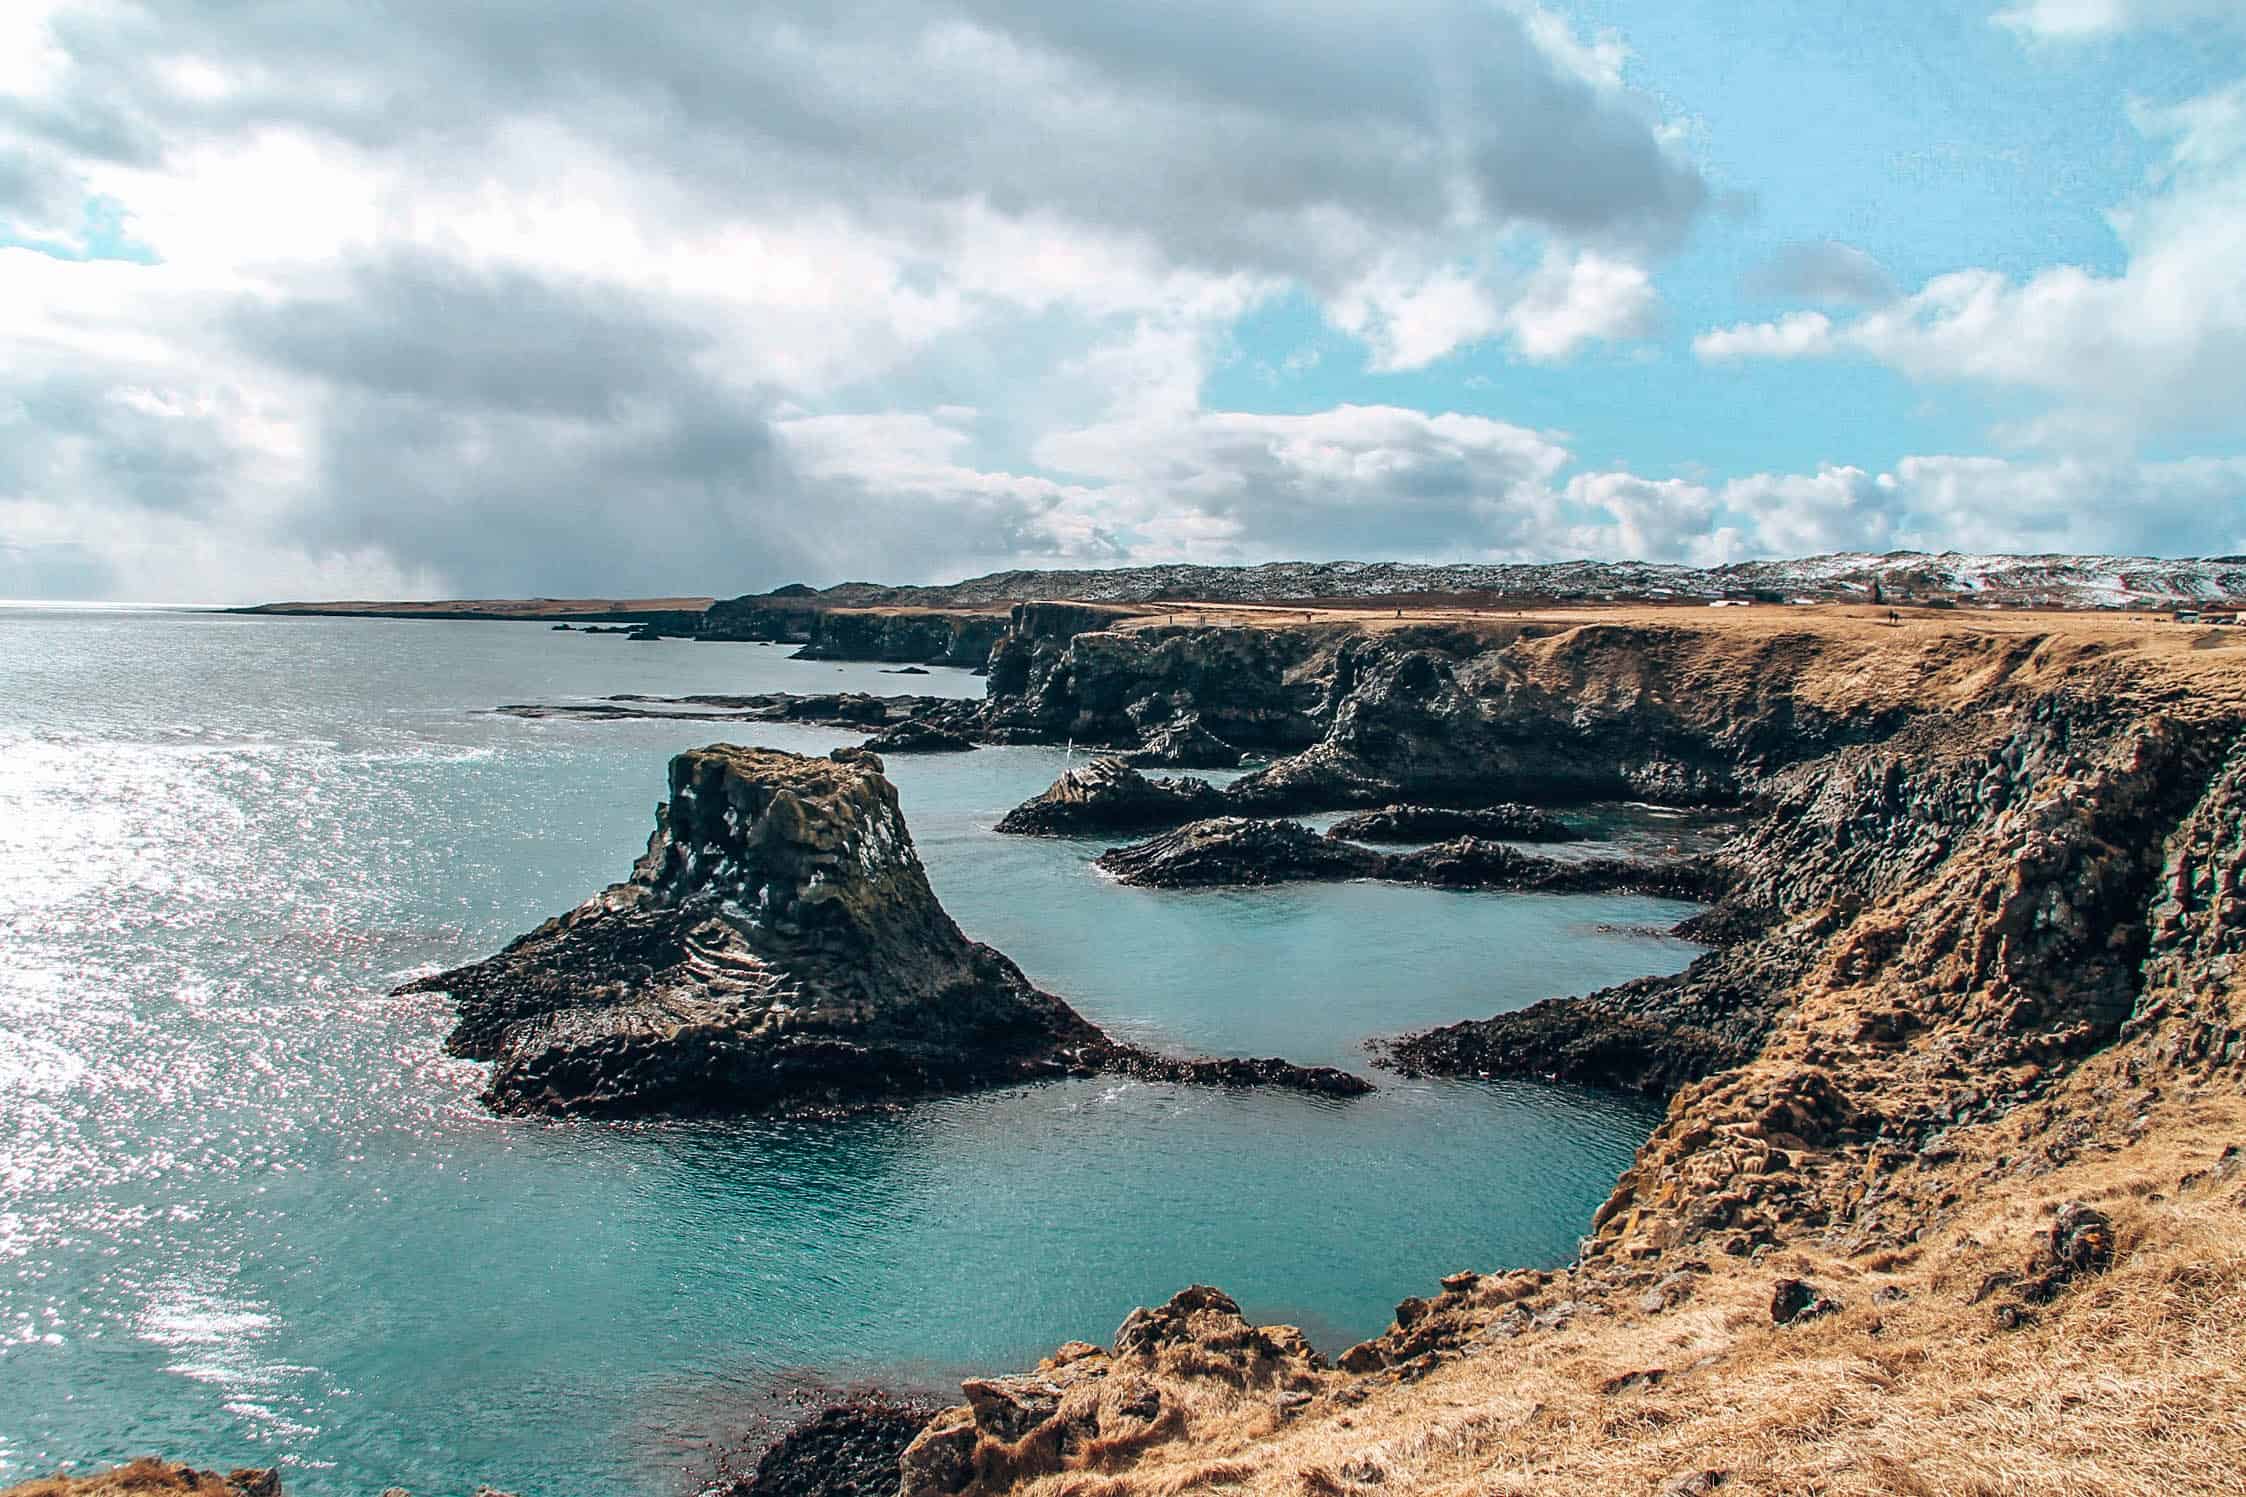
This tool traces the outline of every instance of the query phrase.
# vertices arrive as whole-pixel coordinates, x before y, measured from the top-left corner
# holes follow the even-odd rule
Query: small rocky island
[[[399,993],[449,993],[461,1012],[447,1049],[494,1065],[485,1101],[502,1113],[732,1113],[835,1116],[927,1096],[1097,1071],[1203,1084],[1283,1086],[1337,1097],[1371,1090],[1349,1073],[1265,1059],[1180,1060],[1116,1042],[1057,997],[1038,990],[1006,956],[965,936],[935,899],[879,757],[848,747],[825,759],[721,744],[677,755],[649,845],[628,878],[515,941],[493,958],[406,984]]]

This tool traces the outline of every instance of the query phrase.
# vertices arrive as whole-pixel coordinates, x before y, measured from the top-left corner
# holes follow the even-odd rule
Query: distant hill
[[[796,583],[762,596],[823,607],[984,608],[1040,598],[1122,603],[1181,601],[1268,603],[1329,599],[1454,598],[1471,594],[1540,601],[1625,602],[1743,598],[1765,601],[1936,601],[2058,608],[2156,608],[2180,606],[2246,606],[2246,558],[2172,559],[2058,554],[2031,556],[1895,553],[1839,553],[1785,561],[1753,561],[1706,569],[1644,562],[1474,563],[1431,565],[1385,562],[1285,562],[1251,566],[1154,565],[1100,570],[1020,570],[995,573],[947,585],[899,586],[852,582],[817,590]]]

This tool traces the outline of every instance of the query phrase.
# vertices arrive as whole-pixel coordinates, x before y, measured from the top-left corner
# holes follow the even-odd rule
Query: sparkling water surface
[[[140,612],[0,609],[0,1480],[152,1452],[216,1466],[283,1463],[291,1494],[464,1493],[482,1480],[534,1497],[684,1492],[787,1384],[808,1380],[922,1384],[1026,1364],[1069,1337],[1104,1339],[1128,1310],[1196,1281],[1223,1285],[1256,1319],[1296,1321],[1327,1351],[1384,1327],[1395,1302],[1458,1267],[1559,1263],[1654,1119],[1644,1105],[1541,1084],[1401,1081],[1355,1102],[1086,1079],[975,1096],[840,1125],[579,1123],[492,1119],[474,1101],[482,1068],[443,1056],[444,1000],[387,996],[407,976],[476,958],[625,873],[647,834],[669,754],[722,736],[818,753],[855,737],[792,727],[509,719],[491,705],[608,695],[839,689],[980,695],[976,677],[791,661],[773,647],[592,638],[526,624],[278,619]],[[1365,1067],[1364,1039],[1682,967],[1692,948],[1646,935],[1689,908],[1646,898],[1464,894],[1357,883],[1250,891],[1131,891],[1088,866],[1104,843],[995,837],[994,820],[1066,767],[1062,749],[1011,748],[889,762],[934,888],[960,923],[1111,1030],[1167,1048]]]

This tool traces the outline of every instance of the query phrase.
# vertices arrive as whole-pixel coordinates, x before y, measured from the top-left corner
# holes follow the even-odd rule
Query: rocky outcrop
[[[1777,771],[1852,744],[1886,739],[1924,708],[1906,695],[1815,702],[1790,689],[1807,671],[1842,670],[1855,651],[1808,630],[1743,640],[1717,639],[1681,625],[1488,621],[1472,625],[1408,625],[1379,632],[1325,622],[1284,628],[1184,627],[1108,618],[1080,605],[1025,605],[995,651],[982,731],[998,741],[1076,741],[1140,749],[1188,717],[1227,746],[1280,757],[1230,788],[1237,812],[1272,815],[1414,803],[1448,808],[1633,799],[1680,806],[1737,806]],[[2034,642],[1977,641],[1926,669],[1927,678],[1998,679],[2031,661]]]
[[[662,697],[633,693],[617,694],[587,702],[506,704],[493,710],[503,715],[530,718],[568,718],[582,720],[678,720],[755,723],[767,722],[808,723],[834,727],[882,730],[912,722],[969,739],[979,726],[978,704],[971,701],[923,695],[876,696],[863,693],[774,693],[740,695],[714,694]]]
[[[706,640],[800,644],[796,658],[982,667],[1008,622],[1004,613],[897,609],[843,609],[820,604],[813,595],[763,594],[718,601],[699,617],[696,637]]]
[[[1732,881],[1723,866],[1714,858],[1656,860],[1604,857],[1561,860],[1525,853],[1507,844],[1466,837],[1387,858],[1379,874],[1386,879],[1461,890],[1502,890],[1576,894],[1607,892],[1624,892],[1689,901],[1706,901],[1718,897]]]
[[[1060,1471],[1111,1471],[1127,1467],[1152,1444],[1192,1438],[1196,1419],[1217,1412],[1213,1405],[1259,1399],[1277,1408],[1299,1409],[1320,1385],[1325,1364],[1294,1326],[1252,1326],[1231,1297],[1204,1285],[1182,1290],[1163,1306],[1133,1311],[1105,1350],[1081,1341],[1066,1345],[1029,1375],[969,1379],[961,1385],[966,1403],[936,1416],[902,1454],[898,1497],[953,1497],[967,1491],[992,1492]],[[1222,1389],[1227,1397],[1180,1396],[1180,1380]]]
[[[1299,881],[1383,876],[1391,860],[1376,852],[1322,836],[1296,822],[1225,817],[1199,821],[1142,844],[1108,851],[1095,864],[1124,884],[1143,887],[1182,888],[1233,885],[1263,885]]]
[[[1150,778],[1111,756],[1066,771],[1043,794],[1011,810],[995,827],[1001,833],[1023,835],[1082,835],[1129,832],[1173,825],[1220,812],[1226,803],[1222,792],[1205,781],[1189,778]]]
[[[895,1497],[900,1481],[900,1457],[940,1410],[934,1405],[868,1394],[824,1407],[766,1448],[750,1471],[709,1484],[696,1497]]]
[[[1057,998],[1037,990],[1005,956],[964,936],[934,898],[878,757],[850,748],[825,759],[720,745],[679,755],[670,766],[670,797],[631,876],[482,962],[415,981],[398,991],[449,993],[461,1012],[447,1047],[455,1054],[495,1062],[485,1100],[501,1112],[748,1112],[824,1117],[928,1095],[1099,1069],[1224,1085],[1253,1080],[1335,1094],[1335,1073],[1271,1062],[1255,1077],[1230,1073],[1231,1061],[1178,1061],[1114,1042]]]
[[[982,669],[1009,622],[1004,615],[894,612],[823,612],[815,616],[807,643],[794,654],[798,659],[899,662]]]
[[[498,1110],[616,1113],[659,1111],[838,1112],[890,1100],[1052,1074],[1103,1036],[1057,999],[1037,991],[1004,956],[961,935],[930,891],[891,788],[869,757],[818,760],[722,745],[677,756],[653,838],[630,878],[517,941],[494,959],[414,982],[405,991],[445,991],[461,1009],[448,1049],[495,1063],[486,1099]]]
[[[1203,725],[1198,712],[1177,719],[1145,735],[1142,747],[1123,756],[1126,762],[1135,766],[1195,769],[1236,769],[1245,757],[1242,750],[1218,737]]]
[[[1516,802],[1483,808],[1459,809],[1410,805],[1393,805],[1343,818],[1328,829],[1330,835],[1348,840],[1375,843],[1419,843],[1461,837],[1511,841],[1556,842],[1576,840],[1583,835],[1554,812]]]
[[[1681,975],[1634,980],[1581,998],[1551,998],[1491,1019],[1464,1021],[1375,1046],[1382,1063],[1405,1074],[1474,1077],[1529,1076],[1666,1096],[1710,1074],[1751,1060],[1778,1015],[1788,981],[1799,976],[1804,963],[1797,952],[1731,945],[1699,957]]]
[[[1152,625],[1116,628],[1123,616],[1077,605],[1025,604],[1015,610],[1013,627],[992,654],[987,718],[992,730],[1053,741],[1139,746],[1185,719],[1230,747],[1267,752],[1298,749],[1317,740],[1324,689],[1297,669],[1321,650],[1322,631]]]
[[[714,602],[702,617],[698,636],[704,640],[770,643],[809,643],[825,610],[796,599],[757,594]]]
[[[867,740],[863,747],[869,751],[885,754],[914,754],[963,752],[972,750],[977,746],[968,737],[922,719],[912,719],[889,728]]]
[[[1712,899],[1728,885],[1728,874],[1711,858],[1648,862],[1616,858],[1559,860],[1534,856],[1504,844],[1465,838],[1400,855],[1388,855],[1286,820],[1221,817],[1196,822],[1150,841],[1104,853],[1096,864],[1126,885],[1181,888],[1363,878],[1465,890],[1503,890],[1565,893],[1632,892],[1686,900]]]
[[[281,1497],[282,1487],[277,1469],[239,1469],[223,1474],[170,1463],[151,1457],[85,1476],[59,1474],[14,1485],[0,1492],[0,1497]]]

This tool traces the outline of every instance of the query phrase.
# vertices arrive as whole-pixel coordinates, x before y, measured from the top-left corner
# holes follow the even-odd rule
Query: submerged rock
[[[1347,817],[1329,828],[1329,835],[1347,840],[1377,843],[1410,843],[1465,836],[1516,841],[1553,842],[1577,840],[1582,834],[1551,811],[1520,803],[1507,803],[1478,809],[1459,809],[1410,805],[1393,805]]]
[[[862,747],[878,753],[946,753],[972,751],[977,746],[966,736],[918,719],[903,722],[868,739]]]
[[[1297,822],[1224,817],[1196,822],[1145,843],[1106,852],[1096,864],[1128,885],[1175,888],[1223,885],[1255,885],[1308,880],[1382,876],[1391,860],[1381,854],[1321,836]]]
[[[998,832],[1022,835],[1065,835],[1146,830],[1222,813],[1226,803],[1224,793],[1205,781],[1187,777],[1149,778],[1115,757],[1098,759],[1065,772],[1044,793],[1009,812],[997,825]]]
[[[516,941],[492,959],[422,979],[398,991],[449,993],[461,1009],[450,1052],[495,1063],[485,1101],[499,1112],[726,1112],[828,1116],[928,1095],[1099,1069],[1226,1085],[1250,1080],[1332,1092],[1330,1073],[1285,1065],[1253,1078],[1224,1072],[1227,1062],[1180,1061],[1116,1043],[1059,999],[1036,989],[1003,954],[965,937],[935,899],[878,756],[846,748],[825,759],[719,744],[675,757],[655,832],[630,877]]]

